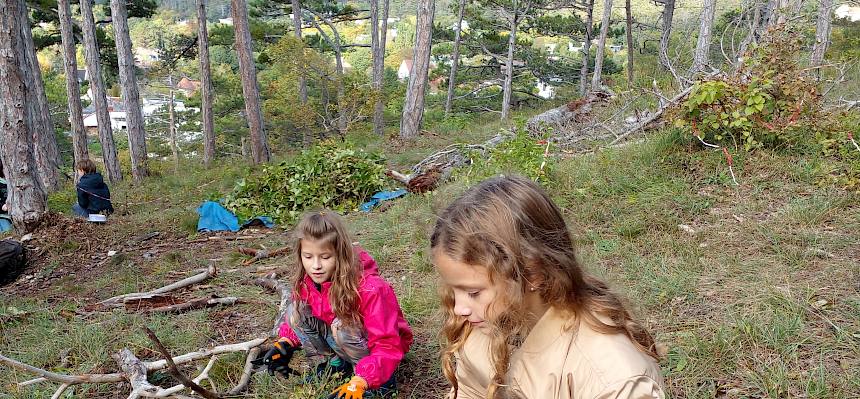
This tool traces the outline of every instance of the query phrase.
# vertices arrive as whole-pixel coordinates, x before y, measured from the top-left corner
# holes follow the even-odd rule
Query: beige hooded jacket
[[[601,399],[620,398],[641,399],[664,398],[663,383],[659,368],[654,359],[638,350],[627,336],[618,334],[608,335],[596,331],[581,320],[576,328],[565,329],[571,319],[564,312],[551,308],[537,323],[518,350],[511,355],[511,363],[507,379],[514,393],[526,399]],[[451,391],[449,399],[484,399],[493,374],[491,355],[490,337],[483,332],[475,330],[470,335],[457,355],[456,372],[459,389],[456,398]]]

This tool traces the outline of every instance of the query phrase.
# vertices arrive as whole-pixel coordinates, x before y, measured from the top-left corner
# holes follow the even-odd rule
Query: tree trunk
[[[125,0],[110,0],[112,18],[119,65],[119,79],[125,108],[132,176],[137,182],[147,176],[148,172],[146,164],[147,158],[146,140],[142,113],[140,104],[139,91],[136,81],[134,59],[127,18],[127,9]]]
[[[1,0],[0,5],[0,126],[4,126],[0,134],[0,154],[9,189],[9,213],[16,228],[28,232],[37,225],[47,209],[47,198],[37,172],[34,152],[33,133],[35,127],[28,116],[27,103],[35,94],[28,90],[29,77],[32,73],[31,66],[26,57],[26,48],[21,30],[30,27],[21,17],[27,9],[24,0]]]
[[[170,98],[168,106],[169,118],[169,135],[170,143],[175,169],[178,173],[179,161],[179,150],[177,145],[176,136],[175,109],[174,103],[175,95],[172,79],[170,76],[170,92],[169,94]]]
[[[197,0],[198,32],[198,45],[201,76],[202,121],[203,127],[203,162],[206,167],[210,166],[215,157],[215,142],[214,123],[212,111],[214,99],[213,98],[213,87],[211,73],[209,51],[209,43],[206,12],[205,5],[205,0]]]
[[[602,84],[601,80],[603,61],[605,50],[605,44],[611,19],[612,0],[604,0],[604,10],[596,52],[594,71],[592,77],[592,90],[599,90],[602,88]]]
[[[738,68],[742,65],[744,56],[749,46],[757,42],[759,32],[759,28],[761,20],[761,6],[757,0],[753,2],[753,13],[750,25],[749,26],[749,32],[740,45],[736,57],[736,68]]]
[[[462,25],[464,17],[464,13],[466,4],[466,0],[460,0],[459,3],[457,23],[455,33],[454,45],[452,57],[452,62],[448,85],[448,89],[445,106],[445,114],[450,115],[456,84],[456,75],[459,64],[459,54],[462,31]]]
[[[519,11],[517,8],[516,2],[514,2],[514,8],[510,23],[508,43],[508,52],[506,60],[506,68],[503,89],[503,95],[501,115],[501,119],[505,120],[509,118],[512,95],[512,86],[514,63],[514,58],[516,43],[516,34],[519,21]]]
[[[102,154],[105,167],[105,172],[110,182],[117,182],[123,180],[117,156],[115,143],[112,130],[108,105],[106,98],[104,83],[102,78],[94,19],[92,9],[92,0],[81,0],[82,27],[87,67],[91,97],[96,112],[99,138],[102,149]]]
[[[67,95],[69,103],[69,114],[71,126],[74,158],[75,162],[89,158],[87,139],[87,134],[83,122],[81,96],[79,83],[77,77],[77,65],[75,41],[69,0],[58,0],[58,12],[60,25],[66,80]]]
[[[827,47],[830,41],[831,25],[831,17],[833,5],[833,0],[821,0],[819,7],[816,26],[816,37],[811,56],[810,63],[814,66],[818,66],[822,65]],[[816,70],[816,76],[819,76],[819,70]]]
[[[627,60],[627,72],[628,88],[632,87],[634,78],[633,42],[632,29],[632,23],[633,19],[631,5],[631,0],[625,0],[626,27]]]
[[[336,66],[337,84],[337,104],[338,108],[337,127],[340,135],[342,136],[346,134],[347,126],[347,122],[346,104],[344,84],[344,72],[342,50],[342,43],[340,35],[333,23],[326,19],[326,23],[332,30],[334,38],[334,46]]]
[[[252,44],[248,21],[246,0],[231,0],[232,9],[235,32],[235,44],[239,60],[239,65],[246,110],[246,115],[250,131],[252,160],[255,165],[270,161],[270,154],[262,118],[259,90],[257,81],[256,70],[252,50]]]
[[[33,140],[35,158],[43,188],[49,192],[56,191],[59,187],[59,151],[57,145],[56,138],[40,69],[31,30],[28,11],[25,7],[20,15],[22,30],[22,42],[25,47],[25,54],[31,73],[27,74],[32,91],[27,103],[31,111],[31,116],[34,120]]]
[[[292,8],[293,18],[294,34],[298,41],[302,43],[302,16],[301,18],[302,9],[300,0],[292,0]],[[306,105],[308,101],[308,96],[307,83],[303,65],[299,65],[299,88],[300,102],[302,105]],[[313,140],[310,130],[305,128],[302,133],[304,147],[309,147]]]
[[[435,7],[435,0],[419,0],[418,4],[415,36],[416,40],[413,55],[413,68],[409,79],[400,128],[400,137],[409,139],[415,137],[419,134],[424,108],[424,98],[428,77],[428,73],[432,41],[432,32]]]
[[[588,92],[588,76],[590,53],[590,48],[593,32],[593,12],[594,0],[586,0],[586,23],[585,36],[582,48],[582,63],[580,73],[580,93],[584,98]]]
[[[700,19],[700,28],[693,63],[690,70],[691,77],[695,78],[696,75],[703,71],[705,67],[709,64],[710,47],[713,23],[715,14],[715,6],[716,0],[704,0],[702,13]]]
[[[674,69],[668,56],[668,50],[673,21],[673,16],[675,8],[675,0],[666,0],[664,6],[663,14],[662,31],[660,45],[659,56],[661,64],[668,70],[674,73]]]
[[[387,36],[387,21],[389,13],[389,0],[383,0],[383,8],[381,18],[381,27],[374,52],[373,79],[374,88],[378,93],[374,107],[374,118],[373,116],[374,132],[378,135],[384,135],[384,107],[385,103],[384,88],[384,64]],[[376,27],[377,23],[372,26]],[[380,0],[372,0],[376,2]]]

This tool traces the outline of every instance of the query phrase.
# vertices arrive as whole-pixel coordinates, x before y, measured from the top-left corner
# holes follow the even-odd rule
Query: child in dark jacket
[[[88,159],[84,159],[76,162],[76,171],[79,177],[76,188],[78,202],[72,206],[72,210],[75,215],[86,218],[93,213],[112,213],[114,210],[111,203],[109,187],[104,183],[102,175],[98,173],[94,162]]]

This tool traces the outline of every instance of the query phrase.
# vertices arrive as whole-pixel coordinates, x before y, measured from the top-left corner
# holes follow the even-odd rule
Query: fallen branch
[[[291,251],[291,247],[287,246],[285,247],[279,248],[272,251],[269,251],[265,249],[259,249],[243,247],[238,247],[237,252],[247,255],[254,257],[243,262],[243,265],[247,266],[259,260],[283,255],[287,254]]]
[[[116,296],[100,302],[97,304],[105,307],[117,307],[128,301],[150,298],[157,295],[172,291],[205,281],[216,276],[217,272],[213,261],[206,271],[157,289],[151,291],[140,293],[132,293]]]
[[[196,392],[205,398],[210,399],[220,399],[220,396],[204,388],[191,380],[181,372],[178,369],[167,349],[164,346],[155,334],[147,326],[142,326],[144,331],[165,359],[167,363],[170,374],[179,380],[182,384]],[[144,381],[146,378],[146,370],[144,366]]]
[[[539,136],[548,128],[556,128],[564,125],[572,121],[579,121],[585,116],[592,112],[594,104],[606,101],[611,96],[607,93],[599,91],[595,91],[589,93],[586,97],[575,100],[569,103],[556,108],[551,109],[529,119],[526,124],[526,130],[531,134],[535,136]]]
[[[72,385],[88,383],[117,383],[125,381],[131,381],[127,378],[134,375],[131,371],[135,370],[137,362],[142,363],[147,373],[167,368],[167,360],[161,360],[149,362],[141,362],[127,349],[123,349],[129,353],[120,352],[114,356],[123,371],[119,373],[70,375],[60,374],[41,369],[4,356],[0,353],[0,363],[12,368],[40,376],[41,377],[16,384],[18,388],[49,381]],[[179,365],[188,363],[222,354],[229,353],[249,351],[258,347],[266,342],[266,338],[262,337],[256,339],[239,343],[223,345],[186,354],[172,358],[174,364]],[[137,396],[154,397],[148,392],[139,392]],[[157,387],[156,392],[160,392],[165,395],[170,395],[162,388]],[[147,382],[143,387],[155,387]],[[127,369],[122,369],[123,364],[127,365]]]
[[[651,124],[661,118],[663,114],[668,108],[677,103],[689,95],[695,86],[690,86],[679,93],[662,106],[658,108],[658,110],[627,131],[618,136],[616,139],[609,143],[609,145],[613,145],[624,139],[630,135],[644,129]]]
[[[210,297],[208,298],[198,298],[182,303],[149,309],[149,312],[154,313],[179,313],[187,311],[222,305],[227,306],[234,305],[242,302],[238,297],[225,297],[221,298],[215,297]]]
[[[280,293],[281,299],[279,306],[279,309],[274,321],[274,326],[271,332],[271,336],[277,336],[280,325],[287,313],[289,303],[292,297],[292,293],[290,288],[288,285],[278,281],[273,277],[259,278],[254,280],[255,284],[275,293]]]
[[[246,390],[253,372],[254,366],[251,361],[255,360],[261,351],[259,347],[251,349],[248,353],[243,371],[239,381],[230,391],[228,391],[227,395],[237,395]]]

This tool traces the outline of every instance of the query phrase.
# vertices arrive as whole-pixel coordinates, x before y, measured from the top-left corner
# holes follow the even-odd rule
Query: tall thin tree
[[[372,77],[373,87],[377,94],[376,100],[374,106],[374,115],[373,119],[374,131],[377,135],[384,135],[384,109],[385,99],[383,91],[384,79],[384,63],[386,47],[387,33],[387,23],[389,12],[389,0],[382,0],[382,15],[377,17],[377,11],[371,11],[372,29],[372,42],[375,40],[375,44],[372,43],[373,52],[373,72]],[[374,4],[381,0],[371,0],[372,9]],[[378,26],[381,21],[381,27]]]
[[[252,162],[258,164],[270,161],[270,154],[263,122],[255,63],[252,51],[252,43],[248,21],[247,4],[245,0],[231,0],[232,12],[235,34],[235,45],[239,61],[239,66],[242,84],[243,94],[245,100],[246,116],[250,131]]]
[[[139,181],[148,175],[148,171],[146,163],[147,159],[146,138],[144,127],[144,123],[135,73],[134,57],[129,33],[128,14],[125,0],[110,0],[112,17],[119,67],[119,79],[125,108],[131,165],[131,172],[134,179]]]
[[[830,41],[831,25],[831,19],[833,4],[833,0],[821,0],[819,6],[816,25],[816,31],[815,42],[812,50],[810,62],[812,65],[817,67],[823,64],[825,53]],[[816,70],[816,76],[819,76],[818,70]]]
[[[668,51],[673,24],[673,19],[675,7],[675,0],[664,0],[664,7],[662,17],[662,28],[659,52],[659,58],[662,65],[675,76],[674,68],[668,55]]]
[[[690,70],[690,75],[694,77],[705,69],[709,62],[710,48],[715,11],[716,0],[704,0],[703,4],[703,8],[700,19],[700,26],[696,49],[694,55],[693,63]]]
[[[99,138],[102,149],[102,155],[106,174],[110,182],[116,182],[122,180],[122,176],[117,155],[106,96],[104,82],[102,76],[93,11],[93,0],[80,0],[80,7],[82,18],[82,26],[85,49],[85,55],[91,96],[97,119]]]
[[[459,65],[459,57],[463,23],[465,9],[466,7],[466,0],[459,0],[458,9],[458,16],[457,23],[455,27],[455,32],[454,45],[451,62],[451,68],[448,85],[448,89],[445,106],[445,113],[446,115],[450,114],[456,85],[456,76]]]
[[[30,110],[36,128],[33,132],[34,153],[40,178],[43,184],[43,188],[49,191],[56,191],[59,187],[59,152],[47,98],[31,30],[28,11],[25,7],[20,15],[22,28],[21,33],[24,46],[26,59],[29,64],[31,73],[27,74],[28,80],[28,85],[32,88],[31,95],[26,104]]]
[[[209,46],[205,0],[197,0],[198,34],[198,45],[201,79],[202,116],[203,134],[203,161],[205,166],[210,166],[215,157],[215,139],[213,111],[214,96],[210,65]]]
[[[47,198],[37,172],[33,144],[33,130],[35,129],[24,105],[33,95],[28,88],[28,74],[32,73],[30,64],[26,58],[26,47],[23,41],[22,29],[27,24],[21,17],[26,10],[25,0],[0,0],[0,126],[4,127],[0,133],[0,158],[2,158],[3,169],[9,182],[9,213],[15,226],[20,230],[29,231],[39,223],[47,208]]]
[[[300,0],[292,0],[292,18],[295,38],[300,42],[302,42],[302,32],[303,28],[302,17],[302,6]],[[298,81],[299,89],[299,96],[300,104],[305,105],[308,103],[308,88],[306,76],[303,65],[299,65],[299,77]],[[312,143],[313,137],[311,132],[306,128],[302,130],[303,144],[306,148]]]
[[[634,48],[632,32],[632,25],[633,18],[631,4],[631,0],[625,0],[625,13],[626,25],[625,29],[626,33],[627,57],[627,73],[628,87],[632,87],[634,78],[634,60],[633,58]]]
[[[604,7],[597,47],[596,49],[595,64],[594,71],[592,75],[592,90],[600,90],[602,87],[602,71],[606,40],[608,33],[608,29],[611,22],[612,0],[604,0]]]
[[[585,97],[588,92],[588,78],[591,40],[593,36],[593,16],[594,0],[585,0],[586,21],[585,34],[581,49],[582,55],[582,63],[580,73],[580,94]]]
[[[71,17],[71,9],[69,0],[58,0],[58,11],[64,62],[64,70],[66,77],[66,86],[69,105],[69,112],[72,135],[73,152],[75,161],[89,158],[86,130],[84,126],[82,108],[80,87],[77,76],[78,68],[77,64],[75,40],[73,32],[73,25]]]
[[[428,74],[432,43],[432,32],[435,9],[435,0],[418,0],[414,51],[413,52],[413,67],[409,79],[400,128],[400,138],[415,138],[419,133],[423,116],[426,87],[428,83]]]

